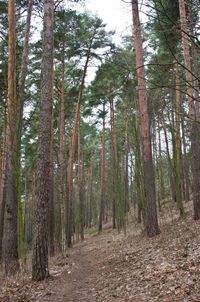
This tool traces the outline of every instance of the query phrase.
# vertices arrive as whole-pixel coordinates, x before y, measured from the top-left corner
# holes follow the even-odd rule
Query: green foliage
[[[154,45],[158,46],[158,52],[161,56],[167,53],[172,54],[176,51],[176,47],[181,37],[179,27],[179,5],[178,0],[171,1],[169,0],[158,0],[153,1],[153,5],[154,11],[151,21],[151,28],[152,38],[154,41]]]

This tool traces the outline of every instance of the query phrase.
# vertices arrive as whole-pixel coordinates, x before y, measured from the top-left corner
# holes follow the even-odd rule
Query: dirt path
[[[47,289],[44,290],[47,291],[46,295],[40,298],[39,301],[44,302],[62,302],[66,301],[71,302],[86,301],[88,302],[88,293],[90,290],[93,283],[98,277],[98,263],[93,256],[96,249],[97,248],[89,249],[86,242],[83,244],[75,247],[74,250],[70,254],[70,261],[71,265],[64,274],[58,278],[53,278],[49,283]]]
[[[182,220],[176,219],[161,226],[161,234],[151,239],[149,239],[142,235],[141,229],[131,226],[128,229],[128,233],[126,237],[110,229],[104,231],[102,235],[89,237],[82,243],[76,244],[66,257],[60,256],[51,261],[50,266],[51,278],[39,283],[34,283],[30,280],[25,279],[23,284],[15,280],[14,285],[7,285],[0,294],[0,302],[127,302],[200,302],[200,223],[193,220],[189,214],[186,220]]]
[[[125,239],[122,233],[119,235],[111,230],[105,231],[102,235],[86,239],[84,243],[76,245],[72,251],[69,258],[71,264],[67,270],[58,278],[51,279],[43,292],[47,294],[36,300],[40,302],[124,302],[200,302],[200,290],[199,286],[200,280],[200,227],[199,223],[195,223],[189,215],[188,220],[178,220],[162,227],[162,233],[158,236],[149,240],[141,234],[141,230],[134,228],[128,230],[128,234]]]
[[[70,252],[68,265],[66,265],[65,271],[58,276],[59,271],[53,270],[51,273],[54,277],[43,283],[43,287],[38,289],[38,294],[36,291],[35,299],[39,302],[87,302],[98,301],[101,295],[102,289],[97,290],[98,286],[98,282],[105,268],[105,261],[110,253],[110,248],[114,242],[122,238],[122,234],[120,235],[115,234],[115,237],[110,231],[100,235],[88,238],[82,243],[77,244]],[[62,266],[62,260],[60,264]]]

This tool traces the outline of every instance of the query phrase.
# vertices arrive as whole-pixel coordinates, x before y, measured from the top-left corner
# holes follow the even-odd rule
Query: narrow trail
[[[46,295],[35,301],[44,302],[119,302],[127,301],[132,302],[200,302],[200,290],[199,286],[200,280],[200,224],[193,221],[189,214],[186,220],[175,219],[176,221],[165,223],[162,227],[162,232],[159,236],[149,239],[142,235],[141,229],[134,226],[128,229],[128,233],[125,238],[122,233],[118,235],[116,231],[108,230],[104,231],[102,235],[88,238],[82,243],[77,244],[70,253],[69,257],[71,265],[60,277],[52,280],[45,289]]]
[[[60,255],[50,261],[50,268],[51,277],[42,282],[37,283],[31,282],[29,271],[28,278],[24,278],[22,282],[16,279],[5,286],[0,293],[0,302],[127,302],[200,302],[200,222],[194,222],[190,211],[185,220],[178,219],[178,216],[174,216],[173,220],[166,220],[160,221],[161,229],[161,234],[151,239],[146,238],[142,233],[141,228],[134,225],[130,225],[127,230],[127,235],[125,238],[122,232],[119,234],[110,228],[103,231],[102,235],[88,236],[83,243],[78,243],[66,253],[69,253],[64,257]]]
[[[89,242],[85,242],[77,246],[73,249],[75,250],[70,253],[70,257],[71,267],[67,271],[62,277],[53,282],[53,288],[55,285],[55,289],[51,289],[51,282],[50,285],[50,290],[51,295],[45,298],[43,297],[40,301],[50,301],[54,302],[55,301],[60,302],[67,301],[71,302],[84,301],[88,301],[88,292],[90,292],[93,283],[95,283],[98,278],[98,272],[99,264],[97,259],[99,259],[99,255],[97,256],[95,247],[91,248],[87,244]]]
[[[110,253],[110,248],[115,239],[116,240],[122,237],[122,234],[113,236],[112,234],[107,232],[106,234],[100,235],[93,237],[88,238],[82,243],[77,244],[70,252],[69,257],[70,263],[65,272],[58,277],[54,277],[49,279],[46,283],[43,294],[40,295],[37,299],[37,301],[42,302],[80,302],[99,301],[102,289],[98,292],[98,283],[102,274],[102,272],[105,268],[105,262]],[[55,271],[52,272],[55,274]]]

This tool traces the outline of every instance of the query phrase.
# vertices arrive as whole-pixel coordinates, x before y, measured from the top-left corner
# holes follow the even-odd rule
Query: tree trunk
[[[200,98],[199,94],[200,88],[198,76],[199,72],[198,52],[198,50],[197,46],[194,41],[195,40],[192,40],[191,47],[191,54],[192,58],[191,63],[192,66],[191,67],[193,75],[193,83],[194,95],[196,112],[199,114],[200,106],[199,101],[200,103]],[[194,15],[192,9],[194,4],[191,1],[188,5],[188,11],[190,23],[190,33],[191,37],[195,37],[195,31],[194,33],[195,24]]]
[[[135,161],[134,178],[135,187],[138,210],[138,217],[143,218],[144,224],[146,220],[145,195],[144,188],[144,180],[142,163],[141,152],[141,145],[139,135],[138,122],[136,117],[133,122],[133,134],[135,139],[134,150]],[[141,223],[141,219],[139,219],[137,223]]]
[[[112,213],[113,225],[113,229],[117,228],[116,227],[116,181],[117,177],[116,172],[116,164],[115,149],[116,149],[114,145],[115,144],[114,137],[115,120],[114,111],[114,105],[113,100],[111,97],[110,104],[110,116],[111,134],[111,153],[112,171]]]
[[[155,236],[160,232],[158,224],[156,204],[155,179],[154,174],[154,170],[152,156],[152,149],[150,129],[150,120],[148,111],[147,96],[145,77],[144,63],[142,43],[141,26],[139,18],[138,4],[138,0],[132,0],[132,9],[134,29],[134,35],[136,62],[137,75],[138,87],[139,105],[140,119],[140,134],[142,141],[142,152],[143,160],[144,178],[144,182],[146,205],[146,232],[149,237]]]
[[[101,189],[100,206],[99,223],[99,232],[101,232],[104,218],[105,204],[105,177],[106,159],[106,154],[105,137],[105,101],[103,104],[103,121],[102,138],[102,146],[101,163]]]
[[[2,247],[3,239],[4,221],[5,208],[6,200],[6,184],[7,174],[6,172],[8,167],[7,166],[8,161],[7,154],[7,123],[6,110],[5,110],[3,126],[3,140],[2,155],[1,170],[1,174],[0,193],[0,264],[2,261]]]
[[[18,103],[17,117],[18,127],[18,145],[17,152],[18,164],[18,168],[17,166],[18,172],[17,187],[20,188],[20,183],[21,165],[20,161],[21,149],[21,143],[22,129],[23,117],[24,99],[25,85],[26,75],[27,77],[28,62],[29,44],[30,32],[31,18],[32,14],[33,0],[29,0],[28,3],[27,12],[26,25],[25,30],[23,47],[22,60],[20,69],[17,93]],[[22,255],[24,254],[24,232],[23,215],[22,211],[23,205],[21,199],[20,193],[20,189],[18,189],[18,210],[19,216],[18,214],[19,225],[18,229],[19,235],[19,254]]]
[[[89,213],[88,217],[89,223],[89,228],[93,227],[92,226],[93,214],[93,200],[94,202],[93,193],[93,168],[91,163],[91,167],[89,172],[88,187],[89,203]]]
[[[58,179],[59,185],[58,183],[59,191],[60,213],[61,221],[61,246],[62,252],[65,252],[65,201],[64,203],[65,197],[65,145],[65,106],[64,102],[65,90],[65,69],[64,48],[64,44],[63,42],[62,53],[62,80],[61,89],[60,110],[60,115],[59,122],[60,120],[59,135],[59,142],[58,163],[58,175],[59,181]]]
[[[184,156],[183,160],[183,164],[184,182],[184,186],[185,186],[184,190],[184,194],[185,202],[189,202],[190,196],[190,187],[189,170],[189,166],[187,156],[186,140],[185,135],[185,129],[184,120],[182,117],[181,126],[182,131],[183,147],[183,152]]]
[[[125,216],[128,213],[129,209],[129,175],[128,166],[129,156],[128,158],[129,151],[128,134],[128,121],[126,118],[125,129],[126,129],[125,134],[125,170],[124,168],[125,176],[125,188],[124,186],[125,194]]]
[[[80,113],[79,111],[78,129],[78,186],[79,204],[79,215],[80,231],[81,239],[83,242],[84,238],[84,197],[83,172],[83,157],[82,150],[81,137],[80,118]]]
[[[35,220],[35,234],[33,246],[32,267],[32,279],[36,281],[42,280],[49,276],[48,261],[48,233],[49,207],[50,185],[50,158],[51,136],[52,118],[53,96],[52,86],[53,66],[53,45],[54,11],[54,0],[44,0],[44,22],[43,45],[43,52],[41,70],[41,106],[40,111],[39,134],[37,161],[36,205]]]
[[[85,79],[90,57],[91,45],[90,43],[88,50],[88,52],[84,68],[80,86],[78,98],[75,115],[74,122],[74,128],[72,132],[71,140],[71,144],[69,160],[68,184],[68,190],[67,211],[67,246],[70,247],[72,246],[72,227],[73,219],[72,214],[73,214],[72,210],[73,202],[73,169],[75,152],[76,142],[76,136],[80,111],[81,104],[83,92],[84,90]]]
[[[173,169],[173,165],[172,160],[170,156],[170,150],[168,137],[167,132],[166,126],[164,121],[164,117],[162,114],[162,125],[164,133],[165,142],[166,146],[166,151],[168,164],[169,178],[171,193],[172,201],[173,199],[175,203],[176,201],[176,196],[175,185]]]
[[[194,215],[194,219],[196,220],[200,219],[200,142],[199,144],[200,127],[198,119],[199,111],[196,112],[195,103],[193,97],[193,89],[192,85],[193,81],[191,64],[190,55],[190,47],[187,32],[188,32],[187,27],[186,11],[185,4],[185,0],[179,0],[179,6],[181,25],[181,30],[183,47],[185,67],[186,86],[187,90],[187,94],[189,105],[189,113],[191,125],[191,141],[192,161],[192,165],[193,197]]]
[[[183,199],[182,198],[183,194],[181,193],[183,192],[182,187],[182,180],[183,176],[182,169],[182,162],[181,133],[180,134],[181,126],[181,112],[182,114],[181,105],[181,99],[180,84],[179,67],[178,63],[176,63],[175,68],[176,92],[176,106],[175,104],[176,120],[175,142],[174,146],[175,150],[175,177],[176,187],[177,201],[180,213],[180,216],[183,217],[184,215]]]
[[[54,107],[52,110],[51,133],[50,148],[50,187],[49,206],[49,248],[50,256],[54,256],[55,254],[55,210],[54,199],[55,195],[54,188]],[[52,72],[52,94],[54,100],[54,93],[55,77],[54,48],[53,49],[53,53]]]
[[[159,172],[160,188],[160,198],[162,201],[165,197],[165,188],[164,183],[163,170],[163,166],[162,161],[163,163],[162,156],[161,139],[161,133],[160,124],[158,124],[158,143],[159,159]]]
[[[50,150],[50,180],[49,207],[49,248],[50,256],[54,256],[55,252],[54,239],[55,227],[54,208],[54,110],[52,110],[52,118],[51,131]]]
[[[8,2],[8,17],[9,31],[8,35],[9,39],[8,44],[8,51],[9,55],[8,60],[8,162],[7,177],[6,200],[6,205],[5,220],[3,252],[4,259],[5,265],[5,271],[7,275],[11,275],[15,273],[19,270],[18,251],[18,186],[17,188],[18,170],[17,145],[18,129],[15,120],[17,114],[18,106],[17,102],[16,89],[16,32],[15,1],[13,0]]]
[[[19,130],[19,148],[20,150],[21,142],[22,120],[23,116],[24,98],[25,82],[27,73],[28,63],[29,46],[30,30],[32,12],[33,4],[33,0],[28,0],[27,15],[25,31],[24,37],[24,41],[22,57],[22,61],[19,75],[18,92],[19,115],[19,122],[18,120],[19,126],[18,124]]]

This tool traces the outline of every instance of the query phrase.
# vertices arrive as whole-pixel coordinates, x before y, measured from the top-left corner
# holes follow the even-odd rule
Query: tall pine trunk
[[[7,153],[7,122],[6,109],[4,114],[3,131],[3,140],[2,153],[1,172],[0,194],[0,264],[2,261],[2,247],[3,239],[4,221],[5,206],[6,200],[6,186],[7,172],[6,174],[7,168],[7,158],[8,160]]]
[[[142,155],[143,159],[144,179],[144,184],[146,204],[146,232],[149,237],[155,236],[160,232],[158,224],[156,203],[155,180],[153,163],[152,156],[152,147],[150,129],[150,120],[148,111],[147,94],[145,76],[144,62],[142,42],[141,27],[139,16],[138,4],[138,0],[132,0],[132,9],[134,29],[135,54],[136,56],[136,66],[138,86],[139,107],[140,117],[140,134],[142,141]]]
[[[185,0],[179,0],[179,6],[181,25],[181,29],[183,48],[185,68],[186,86],[187,90],[187,94],[189,106],[189,114],[191,126],[191,140],[192,162],[192,170],[193,192],[194,219],[196,220],[200,219],[200,145],[199,141],[200,131],[200,127],[198,119],[199,112],[195,109],[195,102],[193,98],[193,80],[191,64],[190,53],[190,47],[189,43],[188,36],[186,13]]]
[[[85,64],[84,66],[83,73],[81,80],[76,109],[74,120],[74,128],[72,131],[69,160],[68,179],[68,189],[67,210],[67,246],[70,247],[72,246],[72,235],[73,219],[72,214],[73,216],[73,208],[72,210],[73,204],[73,176],[74,172],[73,171],[74,161],[76,142],[76,138],[78,123],[79,120],[81,103],[83,94],[86,75],[90,57],[90,52],[91,50],[92,40],[89,46]]]
[[[110,116],[111,134],[111,154],[112,172],[112,221],[113,229],[117,228],[116,227],[116,182],[117,178],[116,167],[115,144],[114,136],[115,126],[115,120],[114,105],[113,98],[111,98],[110,101]]]
[[[52,110],[51,133],[50,146],[50,183],[49,202],[49,250],[50,256],[54,256],[55,252],[55,210],[54,199],[55,195],[54,186],[54,107]],[[53,100],[54,98],[54,88],[55,76],[54,49],[53,50],[53,60],[52,65],[53,63],[52,71],[53,75],[52,76],[52,90]]]
[[[19,268],[18,253],[18,184],[18,160],[17,156],[18,132],[17,126],[15,120],[17,113],[18,108],[16,92],[16,33],[15,0],[8,1],[8,17],[9,31],[8,35],[9,39],[8,44],[8,51],[9,55],[8,60],[8,161],[7,176],[5,218],[4,238],[3,251],[3,256],[5,264],[5,271],[7,275],[11,275],[17,272]]]
[[[18,124],[19,122],[18,128],[19,126],[19,147],[20,149],[21,141],[22,121],[23,115],[24,99],[25,85],[26,75],[27,77],[28,62],[29,46],[30,32],[31,20],[33,4],[33,0],[28,0],[27,15],[25,31],[24,36],[24,40],[22,57],[22,61],[20,69],[18,87],[18,97],[19,113],[19,117]]]
[[[24,101],[25,85],[26,75],[27,77],[28,64],[29,44],[30,32],[31,20],[33,4],[33,0],[28,0],[27,11],[26,23],[24,35],[23,51],[22,55],[22,59],[19,76],[17,96],[18,100],[17,118],[18,126],[18,140],[17,155],[18,165],[17,169],[18,169],[17,175],[18,173],[18,178],[16,184],[18,188],[18,201],[19,205],[18,207],[19,219],[18,217],[19,223],[19,228],[18,226],[19,234],[19,254],[22,255],[24,254],[24,232],[23,215],[22,211],[23,205],[21,200],[20,191],[20,181],[21,167],[20,163],[21,153],[21,143],[22,131],[23,117]]]
[[[64,102],[65,90],[65,63],[64,44],[63,42],[62,51],[62,78],[61,89],[60,110],[60,114],[59,123],[60,121],[59,130],[59,142],[58,163],[58,174],[59,200],[60,205],[61,229],[61,248],[63,253],[65,250],[65,150],[65,106]]]
[[[175,135],[175,142],[174,147],[176,151],[175,154],[176,158],[175,159],[175,180],[176,184],[177,200],[178,205],[180,212],[180,214],[181,218],[184,214],[183,199],[182,180],[183,176],[182,169],[182,150],[181,145],[182,147],[181,140],[181,114],[182,110],[181,105],[181,100],[180,83],[179,66],[177,62],[176,61],[175,69],[176,89],[176,103],[175,107],[176,117],[176,123],[175,130],[176,128]]]
[[[105,214],[105,176],[106,162],[106,158],[105,133],[105,101],[103,104],[103,124],[102,135],[102,139],[101,164],[101,186],[100,191],[101,189],[100,202],[100,206],[99,223],[99,232],[103,231],[102,230],[103,222]]]
[[[84,238],[84,193],[83,174],[83,154],[82,150],[81,137],[80,117],[80,113],[79,111],[78,128],[78,186],[79,204],[79,217],[80,231],[81,239],[83,242]]]
[[[159,156],[158,154],[159,162],[159,173],[160,189],[160,200],[163,200],[165,197],[165,191],[163,169],[163,158],[162,153],[161,136],[161,129],[159,121],[158,124],[158,148]]]
[[[37,161],[36,198],[35,225],[35,233],[33,246],[32,267],[32,279],[36,281],[42,280],[49,276],[48,261],[48,237],[49,229],[48,231],[50,184],[50,154],[51,136],[52,118],[53,96],[52,86],[53,66],[53,35],[54,13],[54,0],[44,0],[44,21],[43,44],[43,52],[41,70],[41,106],[40,111],[39,134]]]
[[[126,118],[125,129],[126,129],[125,132],[125,167],[124,171],[125,177],[125,185],[124,189],[125,195],[124,193],[125,203],[125,216],[128,213],[129,209],[129,172],[128,168],[129,156],[129,141],[128,134],[129,136],[128,127],[128,121]]]
[[[183,164],[184,182],[184,194],[185,202],[189,202],[190,196],[190,184],[189,169],[189,165],[187,155],[186,137],[185,131],[184,118],[182,118],[181,123],[182,136],[183,142],[183,156],[184,154],[183,160]]]
[[[50,256],[54,256],[55,252],[54,239],[55,227],[54,208],[54,110],[52,110],[52,119],[51,130],[50,149],[50,183],[49,202],[49,246]]]

